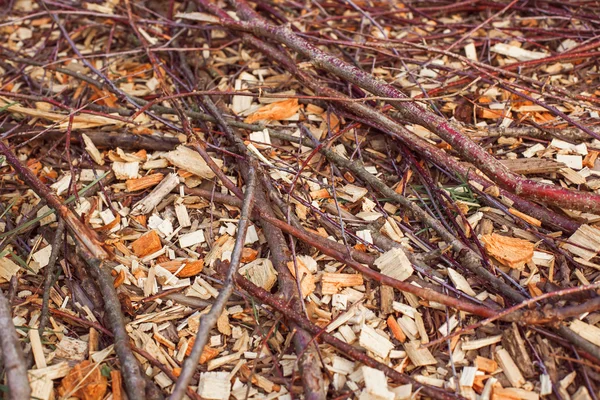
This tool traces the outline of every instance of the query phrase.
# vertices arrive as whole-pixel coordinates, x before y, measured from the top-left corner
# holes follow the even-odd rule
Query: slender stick
[[[42,308],[39,327],[38,328],[40,335],[43,335],[49,316],[49,304],[50,292],[55,280],[57,261],[63,239],[65,228],[65,223],[63,219],[60,219],[55,234],[52,246],[49,262],[44,271],[45,275]]]
[[[30,398],[31,390],[28,379],[27,366],[22,348],[18,338],[12,318],[12,314],[10,305],[4,294],[0,290],[0,347],[2,351],[2,359],[7,377],[8,387],[8,398],[12,400],[27,400]]]
[[[108,324],[114,336],[114,344],[117,355],[121,364],[121,369],[124,380],[127,395],[130,400],[144,399],[146,383],[142,376],[139,364],[132,351],[128,334],[125,328],[125,324],[121,310],[121,305],[115,290],[112,277],[104,265],[103,261],[93,257],[85,248],[80,247],[81,254],[86,263],[91,269],[92,273],[96,276],[97,284],[103,297],[104,303],[104,307]]]

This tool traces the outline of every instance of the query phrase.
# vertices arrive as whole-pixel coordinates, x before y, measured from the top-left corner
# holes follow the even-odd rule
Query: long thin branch
[[[212,306],[208,314],[201,317],[199,328],[194,343],[191,353],[186,359],[170,399],[174,400],[178,400],[182,399],[197,367],[199,359],[206,344],[211,330],[214,327],[234,289],[234,276],[239,266],[244,245],[249,222],[248,217],[253,207],[254,201],[254,195],[256,188],[256,172],[253,166],[250,166],[248,173],[249,179],[247,182],[245,196],[241,210],[238,226],[237,235],[229,267],[224,284],[215,302]]]
[[[0,290],[0,347],[2,351],[2,359],[7,377],[8,387],[8,397],[12,400],[29,400],[31,394],[31,390],[28,379],[27,366],[22,348],[18,338],[12,318],[12,314],[10,305],[4,294]]]
[[[45,275],[42,308],[39,327],[38,328],[41,336],[43,334],[49,318],[49,306],[50,292],[53,285],[54,285],[56,272],[57,260],[63,241],[63,237],[65,229],[65,223],[63,219],[60,219],[55,234],[52,246],[49,262],[44,271]]]
[[[142,376],[139,364],[132,351],[129,337],[125,328],[125,324],[121,310],[121,305],[115,290],[112,277],[105,266],[103,261],[96,258],[81,246],[80,250],[83,258],[93,273],[96,277],[96,281],[104,300],[104,307],[109,326],[114,336],[114,346],[121,365],[122,374],[124,378],[125,388],[129,399],[133,400],[138,399],[143,400],[145,397],[145,389],[146,383]]]

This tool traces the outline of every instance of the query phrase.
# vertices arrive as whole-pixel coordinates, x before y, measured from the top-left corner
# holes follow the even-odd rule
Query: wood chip
[[[431,353],[427,347],[421,347],[420,341],[414,341],[404,343],[404,348],[407,354],[411,361],[415,366],[437,365],[437,360]]]
[[[152,174],[136,179],[130,179],[126,181],[127,191],[132,192],[145,189],[151,187],[155,186],[161,182],[164,176],[162,173],[155,173],[157,174]]]
[[[458,272],[451,268],[447,268],[448,274],[451,280],[454,284],[457,289],[475,298],[476,294],[473,290],[470,285],[464,277]]]
[[[157,205],[179,184],[179,177],[175,173],[170,173],[145,197],[136,203],[132,208],[131,215],[147,214],[152,212]]]
[[[302,261],[301,259],[296,259],[296,263],[290,260],[287,264],[288,269],[292,275],[299,281],[302,294],[302,297],[305,298],[309,295],[313,293],[316,288],[315,278],[310,271]],[[296,276],[296,267],[298,272],[298,276]]]
[[[534,249],[534,244],[525,240],[505,236],[493,233],[495,234],[484,235],[480,238],[485,247],[486,252],[502,264],[511,268],[520,269],[528,262],[532,260]]]
[[[221,400],[228,400],[230,396],[231,386],[229,379],[229,372],[202,372],[200,376],[197,393],[202,397],[206,399]]]
[[[361,346],[375,355],[383,359],[387,358],[390,352],[394,347],[391,341],[379,334],[370,326],[365,324],[362,328],[360,332],[359,342],[360,346]]]
[[[363,284],[363,280],[362,275],[356,274],[325,273],[321,275],[322,293],[324,295],[332,295],[338,293],[339,289],[345,287],[359,286]]]
[[[600,328],[577,319],[576,319],[569,325],[569,329],[578,334],[588,341],[596,345],[596,346],[600,346]]]
[[[526,381],[517,365],[512,358],[508,352],[508,351],[502,348],[496,349],[496,359],[499,365],[502,369],[504,374],[514,388],[520,388]]]
[[[563,247],[572,253],[579,256],[585,260],[588,261],[597,255],[600,250],[600,229],[594,227],[586,224],[583,224],[578,228],[576,232],[571,235],[567,241],[571,243],[566,243]]]
[[[163,157],[166,159],[173,165],[204,179],[211,179],[215,176],[202,157],[194,150],[190,149],[183,145],[179,145],[177,149],[167,153]],[[223,165],[223,161],[218,159],[212,159],[220,168]]]
[[[387,251],[377,258],[374,263],[376,267],[380,269],[381,273],[387,276],[403,281],[409,278],[414,271],[409,259],[401,248],[397,247]]]
[[[273,266],[272,262],[268,259],[260,258],[240,268],[239,273],[243,276],[248,279],[254,284],[268,291],[270,291],[277,282],[277,273]]]
[[[135,255],[140,258],[156,252],[162,248],[162,244],[160,238],[158,234],[155,230],[151,230],[142,236],[132,243],[132,249]]]

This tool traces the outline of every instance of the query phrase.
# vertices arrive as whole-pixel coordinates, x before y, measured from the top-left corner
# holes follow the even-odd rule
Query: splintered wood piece
[[[99,165],[104,165],[104,160],[102,156],[102,155],[93,142],[87,135],[82,133],[81,136],[85,145],[85,149],[88,154],[89,154],[93,161]]]
[[[283,120],[292,117],[298,112],[300,105],[297,98],[293,98],[287,100],[279,101],[269,104],[260,108],[243,121],[247,123],[253,123],[262,120]]]
[[[520,388],[526,382],[520,370],[508,352],[508,351],[502,348],[498,348],[496,351],[496,358],[499,364],[502,369],[504,374],[513,387]]]
[[[316,288],[315,278],[310,271],[301,260],[302,259],[297,258],[295,264],[293,261],[289,261],[287,264],[288,269],[292,275],[300,282],[300,286],[302,293],[303,298],[313,293]],[[299,275],[300,276],[296,277],[296,265]]]
[[[240,372],[242,376],[247,380],[251,380],[252,384],[254,384],[269,393],[280,390],[280,385],[274,383],[261,375],[254,373],[249,367],[245,364],[240,367]]]
[[[557,172],[561,169],[565,167],[564,163],[555,161],[555,160],[535,158],[520,158],[516,159],[511,159],[501,160],[500,162],[510,170],[515,173],[524,175],[531,174],[541,174]]]
[[[145,189],[156,185],[160,183],[165,176],[161,173],[154,173],[156,174],[151,174],[140,178],[127,180],[126,183],[127,191],[132,192]]]
[[[520,333],[516,323],[513,322],[510,328],[504,330],[502,337],[502,345],[510,354],[519,366],[525,378],[533,378],[536,374],[535,368],[527,350],[525,343]]]
[[[172,260],[158,263],[159,265],[175,275],[180,278],[184,278],[196,276],[203,270],[204,266],[204,260]]]
[[[511,268],[520,269],[528,262],[532,260],[534,252],[534,244],[526,240],[509,237],[496,234],[490,234],[481,236],[481,240],[485,247],[486,252],[502,264]]]
[[[16,275],[20,268],[15,262],[6,257],[0,257],[0,277],[3,280],[8,282],[15,275]]]
[[[202,372],[200,376],[197,393],[202,397],[207,399],[222,400],[229,400],[231,388],[231,383],[229,379],[229,372]]]
[[[428,348],[421,347],[421,342],[417,340],[412,340],[414,341],[404,343],[404,348],[406,352],[412,363],[416,366],[421,367],[419,366],[436,365],[438,361],[432,355]]]
[[[499,385],[493,386],[491,400],[539,400],[539,394],[535,392],[522,389],[518,388],[503,388]]]
[[[29,336],[31,347],[32,353],[33,353],[36,366],[39,369],[47,367],[44,353],[43,348],[39,334],[39,331],[36,329],[31,329],[28,336]]]
[[[137,202],[132,208],[131,214],[136,215],[143,214],[147,214],[153,211],[156,206],[179,184],[179,177],[175,173],[170,173],[144,198]]]
[[[120,371],[118,370],[111,370],[110,374],[111,378],[111,385],[113,400],[123,400],[124,398],[122,384],[122,376]]]
[[[541,227],[542,223],[539,219],[534,218],[517,210],[513,208],[508,209],[509,213],[522,219],[532,225],[537,227]]]
[[[454,284],[457,289],[475,298],[476,294],[473,290],[470,285],[464,277],[458,272],[451,268],[447,268],[448,274],[451,280]]]
[[[59,396],[69,397],[74,396],[82,399],[91,400],[98,400],[102,399],[107,390],[107,379],[101,374],[99,366],[87,360],[85,360],[76,365],[62,381],[58,389]]]
[[[54,389],[53,391],[54,384],[53,380],[62,378],[68,374],[72,367],[66,362],[62,362],[45,368],[29,370],[28,375],[31,387],[31,398],[46,400],[49,400],[54,397]]]
[[[366,366],[362,366],[361,369],[365,385],[363,392],[360,396],[361,399],[365,398],[374,399],[394,399],[395,395],[388,388],[387,378],[383,372],[383,371]]]
[[[596,345],[596,346],[600,346],[600,328],[577,319],[576,319],[568,326],[572,331],[578,334],[588,341]]]
[[[394,290],[391,286],[383,285],[380,288],[380,299],[381,311],[383,315],[387,315],[393,313],[394,294]]]
[[[484,338],[471,341],[466,341],[462,343],[462,349],[465,351],[474,350],[494,344],[500,342],[502,338],[502,335],[497,335],[495,336],[491,336]]]
[[[472,387],[474,382],[475,376],[477,371],[477,367],[471,367],[467,366],[463,368],[460,379],[460,386],[463,387]]]
[[[364,324],[361,330],[359,340],[359,344],[364,348],[379,357],[383,359],[387,358],[390,352],[394,347],[393,343],[386,338],[381,335],[374,329],[368,325]]]
[[[264,258],[260,258],[244,266],[239,269],[239,274],[243,276],[254,284],[268,291],[271,290],[277,281],[277,272],[274,268],[271,260]]]
[[[571,400],[592,400],[592,398],[589,393],[588,389],[584,386],[580,386],[578,390],[571,396]]]
[[[387,319],[387,324],[395,339],[403,343],[406,341],[406,336],[402,330],[400,326],[393,315],[389,315]]]
[[[475,364],[478,369],[479,370],[484,372],[491,373],[495,372],[498,367],[498,364],[494,360],[487,358],[479,356],[477,356],[475,360]]]
[[[211,179],[215,177],[214,173],[199,154],[194,150],[190,149],[184,145],[179,145],[177,149],[167,153],[163,157],[169,161],[173,165],[200,177],[204,179]],[[224,166],[222,160],[213,158],[213,161],[220,167]]]
[[[162,244],[160,238],[158,234],[155,230],[151,230],[136,240],[132,244],[132,248],[135,255],[140,258],[156,252],[162,248]]]
[[[184,204],[176,204],[174,208],[176,213],[177,219],[180,226],[184,228],[187,227],[191,226],[191,221],[188,213],[187,208]]]
[[[565,244],[563,247],[572,253],[579,256],[588,262],[600,252],[600,229],[584,224],[579,227],[576,232],[571,235],[568,240],[569,243]]]
[[[322,295],[328,295],[337,294],[339,289],[345,287],[359,286],[363,284],[363,279],[362,275],[356,274],[330,273],[323,273],[321,278],[322,290]]]
[[[179,236],[178,240],[180,247],[184,248],[196,245],[204,242],[205,240],[203,230],[199,229],[198,230]]]
[[[125,162],[115,161],[112,165],[112,169],[115,175],[116,179],[121,180],[133,179],[138,178],[139,174],[139,162]]]
[[[380,269],[381,273],[387,276],[403,281],[409,278],[414,271],[410,261],[402,249],[398,247],[385,252],[375,260],[374,264]]]

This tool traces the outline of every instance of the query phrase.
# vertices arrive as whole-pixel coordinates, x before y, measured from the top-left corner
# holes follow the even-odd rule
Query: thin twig
[[[24,355],[12,318],[12,314],[10,304],[4,295],[0,290],[0,347],[2,351],[2,359],[7,378],[8,388],[8,398],[12,400],[29,400],[31,391],[28,378],[27,365]]]
[[[41,336],[43,334],[49,318],[49,306],[50,292],[55,280],[57,261],[58,256],[60,252],[61,245],[64,239],[65,223],[63,219],[58,220],[58,226],[55,232],[54,239],[52,243],[52,248],[48,264],[45,269],[44,290],[43,294],[42,309],[40,319],[40,323],[38,328]]]

